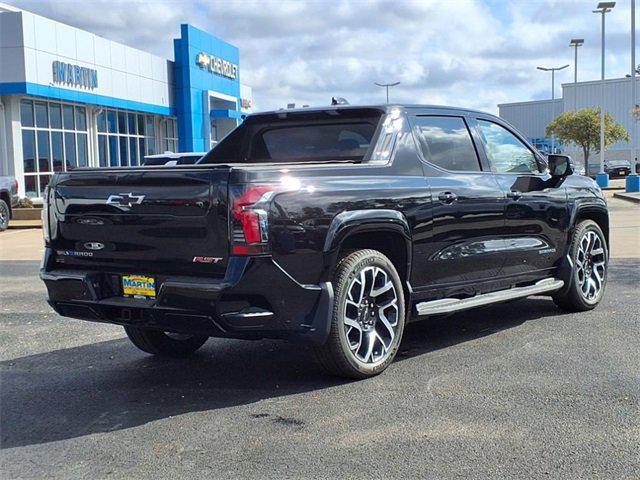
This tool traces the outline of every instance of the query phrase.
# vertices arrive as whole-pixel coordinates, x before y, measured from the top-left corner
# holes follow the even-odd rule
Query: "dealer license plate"
[[[126,296],[143,297],[156,297],[155,279],[151,277],[139,275],[127,275],[122,277],[123,294]]]

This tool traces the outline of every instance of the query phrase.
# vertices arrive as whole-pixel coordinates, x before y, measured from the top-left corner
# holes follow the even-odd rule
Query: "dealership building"
[[[252,99],[251,89],[240,83],[241,74],[238,48],[188,24],[180,25],[180,38],[173,39],[174,60],[169,60],[17,8],[0,3],[0,175],[13,175],[18,179],[21,196],[39,198],[53,173],[84,166],[101,167],[139,165],[146,155],[166,152],[203,152],[234,128],[251,109]]]
[[[530,101],[502,104],[498,105],[499,111],[499,116],[509,122],[521,131],[535,145],[542,151],[550,152],[551,140],[547,135],[545,131],[548,124],[556,117],[563,113],[589,107],[594,108],[601,106],[602,86],[602,81],[587,81],[583,82],[562,84],[562,98],[553,100]],[[604,80],[604,108],[616,122],[622,125],[631,137],[634,128],[636,137],[640,140],[640,122],[632,116],[631,87],[632,78],[628,77]],[[605,160],[622,159],[632,161],[632,146],[630,142],[616,142],[605,151]],[[585,160],[582,151],[573,145],[560,145],[558,149],[581,161]],[[599,155],[592,151],[589,160],[590,165],[599,163]],[[640,77],[636,77],[636,93],[640,96]],[[640,104],[640,97],[635,100],[636,105]]]

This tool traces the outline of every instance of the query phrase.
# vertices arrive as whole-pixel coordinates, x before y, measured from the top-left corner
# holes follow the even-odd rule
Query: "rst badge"
[[[219,257],[197,256],[195,258],[194,256],[192,262],[195,263],[214,264],[222,261],[222,259],[223,258]]]

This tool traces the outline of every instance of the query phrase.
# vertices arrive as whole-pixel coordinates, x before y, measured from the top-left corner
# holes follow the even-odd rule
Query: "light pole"
[[[597,9],[592,12],[601,14],[601,101],[600,110],[601,108],[600,123],[600,170],[596,177],[597,182],[600,187],[604,187],[608,186],[609,179],[608,175],[604,171],[605,131],[605,111],[604,107],[605,99],[605,14],[611,11],[615,6],[617,2],[598,2]]]
[[[569,46],[574,47],[574,112],[577,111],[577,79],[578,57],[578,47],[584,44],[584,39],[572,39]]]
[[[635,0],[631,0],[631,80],[632,84],[631,88],[632,122],[631,142],[632,152],[632,170],[631,175],[626,181],[626,192],[636,192],[640,191],[640,180],[636,172],[638,166],[637,149],[637,121],[638,121],[636,109],[637,102],[636,97],[636,75],[638,71],[635,60]]]
[[[376,86],[382,87],[386,88],[386,102],[388,105],[389,101],[389,87],[393,87],[398,85],[400,84],[399,80],[398,82],[382,84],[380,83],[374,82]]]
[[[552,122],[555,118],[555,72],[569,67],[568,64],[561,67],[550,67],[552,68],[542,67],[538,66],[537,69],[544,71],[551,71],[552,83]],[[554,154],[555,152],[555,137],[556,136],[552,135],[551,140],[552,141],[551,146],[551,153]]]

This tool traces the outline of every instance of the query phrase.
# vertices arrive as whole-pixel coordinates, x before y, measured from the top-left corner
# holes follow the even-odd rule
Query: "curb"
[[[639,204],[640,204],[640,195],[627,193],[614,193],[613,196],[620,199],[634,203]]]
[[[12,230],[15,229],[27,229],[42,228],[41,220],[11,220],[9,223],[8,229]]]

